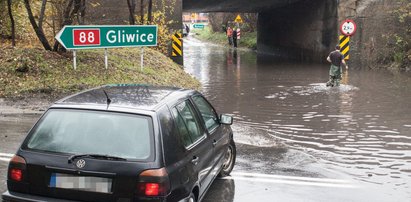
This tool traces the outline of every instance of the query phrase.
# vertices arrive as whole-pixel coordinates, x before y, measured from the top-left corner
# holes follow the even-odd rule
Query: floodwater
[[[296,160],[313,162],[319,167],[317,175],[321,176],[322,170],[327,170],[356,183],[376,188],[369,193],[371,198],[379,199],[371,193],[386,196],[380,201],[411,201],[411,75],[407,73],[395,73],[379,70],[369,71],[350,63],[350,69],[344,72],[341,87],[325,87],[328,76],[328,65],[283,62],[257,56],[254,52],[242,49],[236,50],[204,43],[190,37],[184,40],[185,69],[203,83],[202,91],[217,109],[217,111],[234,115],[235,121],[233,127],[237,144],[242,148],[257,148],[261,155],[249,159],[241,151],[234,172],[245,171],[254,171],[259,173],[278,174],[276,167],[285,168],[272,162],[264,162],[264,159],[283,148],[287,150],[304,154],[292,159],[288,153],[282,163],[294,164]],[[363,201],[369,199],[350,197],[350,192],[346,192],[346,201]],[[302,171],[288,173],[295,175],[307,175]],[[325,201],[333,201],[333,197],[325,197]],[[288,166],[288,168],[301,169],[296,166]]]

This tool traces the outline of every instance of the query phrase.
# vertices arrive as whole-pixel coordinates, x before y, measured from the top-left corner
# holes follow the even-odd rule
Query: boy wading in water
[[[344,55],[340,52],[340,46],[336,45],[336,50],[331,52],[327,58],[327,61],[331,63],[331,66],[329,71],[330,79],[326,84],[327,88],[329,86],[333,87],[334,86],[339,86],[341,78],[342,70],[341,66],[343,63],[347,70],[348,69],[348,65],[346,63],[344,59]]]

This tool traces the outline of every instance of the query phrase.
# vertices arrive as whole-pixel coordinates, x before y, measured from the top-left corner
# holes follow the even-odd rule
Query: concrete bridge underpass
[[[236,12],[243,13],[247,12],[258,13],[258,28],[257,49],[259,53],[273,54],[281,58],[293,60],[303,61],[324,62],[325,58],[328,53],[338,43],[338,8],[339,0],[260,0],[256,1],[242,0],[183,0],[183,11],[188,12],[201,12],[205,13],[214,12]]]

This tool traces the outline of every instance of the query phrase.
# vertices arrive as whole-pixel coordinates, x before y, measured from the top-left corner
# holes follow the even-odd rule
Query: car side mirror
[[[221,114],[220,117],[220,123],[227,125],[232,125],[233,123],[233,117],[229,115],[225,114]]]

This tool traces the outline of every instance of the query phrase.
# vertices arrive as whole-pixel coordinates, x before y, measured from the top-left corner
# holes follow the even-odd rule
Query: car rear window
[[[145,116],[121,113],[81,110],[55,109],[50,109],[42,118],[29,135],[29,140],[25,143],[24,148],[29,149],[51,152],[75,154],[97,154],[115,156],[123,158],[145,160],[151,158],[153,149],[153,127],[151,117]]]

